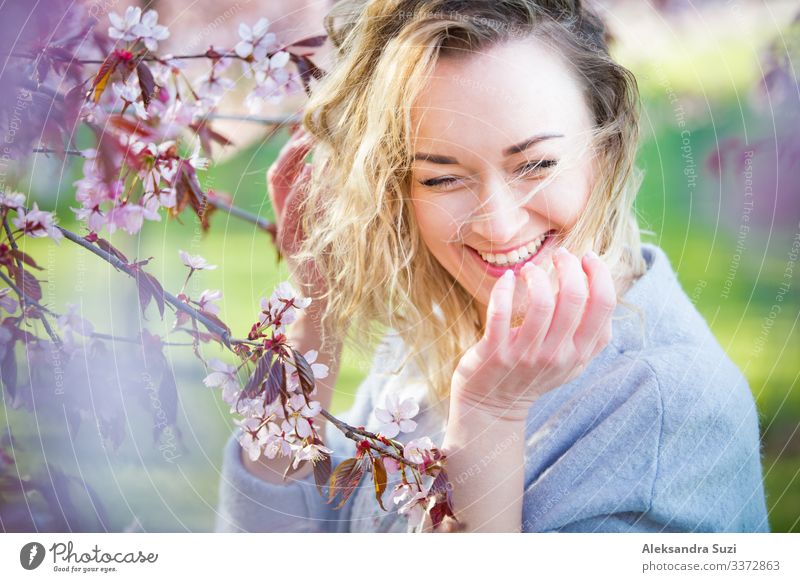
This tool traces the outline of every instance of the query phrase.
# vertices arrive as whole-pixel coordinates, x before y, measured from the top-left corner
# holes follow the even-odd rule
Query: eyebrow
[[[523,152],[537,143],[550,139],[564,137],[563,134],[546,133],[534,136],[507,148],[502,151],[503,155],[506,157]],[[414,155],[414,160],[426,161],[437,164],[448,165],[456,165],[460,162],[454,157],[419,152]]]

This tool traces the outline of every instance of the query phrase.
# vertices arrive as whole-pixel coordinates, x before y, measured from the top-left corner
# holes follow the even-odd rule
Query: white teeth
[[[547,232],[538,239],[522,247],[504,254],[479,253],[483,259],[487,262],[501,266],[515,264],[525,260],[530,256],[536,253],[546,237]]]

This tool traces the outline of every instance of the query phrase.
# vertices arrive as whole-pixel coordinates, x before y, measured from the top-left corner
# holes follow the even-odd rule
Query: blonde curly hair
[[[439,58],[450,54],[480,51],[509,40],[532,36],[559,50],[581,81],[596,124],[594,144],[602,168],[580,219],[561,242],[570,249],[593,248],[606,261],[616,279],[635,279],[647,270],[640,249],[640,232],[632,206],[641,180],[633,164],[638,138],[638,89],[633,75],[610,58],[602,21],[578,1],[496,0],[346,0],[336,3],[324,22],[335,49],[335,65],[313,90],[303,118],[304,128],[316,139],[311,180],[301,212],[302,227],[307,236],[293,258],[299,263],[311,260],[327,288],[322,324],[324,330],[339,330],[361,355],[367,358],[388,327],[397,332],[430,388],[431,403],[447,407],[451,379],[460,356],[483,336],[478,309],[484,309],[427,250],[419,234],[408,197],[413,156],[410,109]]]

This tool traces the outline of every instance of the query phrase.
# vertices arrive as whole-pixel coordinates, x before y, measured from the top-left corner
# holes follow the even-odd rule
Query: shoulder
[[[643,244],[642,253],[648,266],[647,272],[629,289],[624,298],[626,304],[619,305],[614,315],[612,337],[607,356],[617,357],[623,373],[628,362],[635,361],[648,368],[662,399],[665,415],[695,415],[713,412],[720,413],[719,406],[725,405],[727,411],[736,414],[743,409],[752,412],[753,398],[744,375],[729,357],[714,335],[704,317],[698,311],[683,289],[665,252],[655,245]]]

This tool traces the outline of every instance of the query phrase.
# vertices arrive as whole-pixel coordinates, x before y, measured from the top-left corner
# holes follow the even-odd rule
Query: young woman
[[[280,241],[297,285],[315,301],[291,331],[294,343],[306,350],[324,345],[320,361],[330,366],[330,376],[319,384],[319,401],[327,408],[334,387],[344,329],[356,345],[373,346],[373,325],[387,331],[345,421],[377,431],[380,424],[372,410],[411,398],[419,405],[416,430],[395,437],[404,442],[425,434],[445,452],[456,516],[469,531],[768,531],[761,467],[757,410],[745,378],[729,360],[681,288],[663,250],[642,242],[632,207],[638,184],[633,162],[637,138],[637,89],[633,76],[609,57],[600,20],[577,1],[495,0],[352,0],[338,3],[325,21],[336,51],[336,64],[314,91],[301,130],[290,141],[269,173],[270,192],[279,218]],[[318,493],[308,466],[283,483],[288,458],[250,460],[232,436],[225,449],[217,529],[221,531],[417,531],[427,529],[392,505],[381,511],[368,480],[337,512]],[[354,444],[331,426],[324,433],[335,463],[354,454]],[[314,162],[303,161],[313,147]]]

